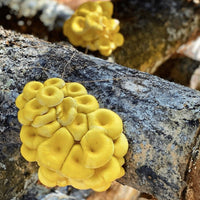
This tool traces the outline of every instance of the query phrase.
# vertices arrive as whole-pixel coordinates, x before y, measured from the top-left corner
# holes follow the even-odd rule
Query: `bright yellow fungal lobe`
[[[20,110],[18,112],[18,121],[23,125],[30,125],[31,123],[31,121],[27,120],[25,117],[24,109]]]
[[[20,133],[20,138],[23,144],[27,145],[25,146],[31,149],[37,149],[40,144],[47,139],[46,138],[42,137],[37,134],[37,130],[34,127],[30,126],[24,126],[26,125],[22,126]]]
[[[28,100],[24,99],[23,94],[23,93],[19,95],[16,99],[15,103],[17,108],[19,109],[23,109],[25,104],[28,102],[26,101]]]
[[[82,139],[81,141],[81,145],[84,151],[84,165],[88,168],[96,168],[101,167],[107,163],[111,158],[114,152],[114,145],[112,139],[105,135],[105,130],[101,128],[97,127],[96,128],[89,130]]]
[[[94,170],[90,168],[86,168],[84,165],[83,156],[83,152],[82,148],[80,144],[75,144],[72,148],[63,165],[61,171],[66,177],[76,179],[82,180],[90,177],[94,174]]]
[[[32,126],[35,127],[40,127],[56,120],[56,110],[55,108],[51,108],[46,114],[38,116],[36,116],[32,123]]]
[[[21,151],[22,156],[29,162],[37,162],[39,166],[38,175],[40,182],[48,187],[71,185],[78,189],[92,189],[99,192],[107,190],[110,186],[112,181],[123,176],[125,172],[122,166],[125,162],[124,157],[128,149],[128,143],[126,138],[122,131],[122,121],[118,115],[111,110],[99,108],[99,104],[94,96],[87,94],[86,88],[79,83],[65,83],[61,78],[50,78],[43,83],[33,81],[26,84],[23,90],[23,93],[18,96],[15,103],[18,108],[18,120],[22,125],[20,133],[20,138],[22,142]],[[95,38],[95,42],[91,41],[89,44],[93,49],[98,49],[101,45],[101,50],[109,53],[112,47],[121,44],[120,40],[121,36],[115,31],[118,25],[113,25],[105,16],[111,15],[112,11],[112,4],[97,2],[93,4],[82,6],[81,15],[73,17],[77,24],[73,24],[68,21],[64,25],[68,27],[74,26],[74,30],[70,29],[66,30],[74,34],[73,40],[78,40],[77,42],[86,47],[88,41]],[[109,31],[104,29],[105,38],[96,42],[100,30],[98,26],[101,21],[105,24],[108,23],[112,30],[112,39],[109,40]],[[81,37],[86,39],[83,43],[78,37],[74,32],[79,32]],[[101,14],[101,18],[97,18],[97,14]],[[96,13],[92,13],[95,9]],[[81,31],[85,32],[82,35]]]
[[[41,166],[38,171],[38,177],[41,183],[46,186],[49,187],[55,187],[56,185],[56,180],[50,180],[44,176],[42,169],[41,171]]]
[[[85,135],[88,130],[87,120],[87,116],[86,115],[82,113],[78,113],[75,119],[71,124],[67,126],[67,128],[74,138],[75,141],[80,141],[83,136],[84,135]]]
[[[37,150],[31,149],[27,147],[25,146],[27,145],[22,144],[21,149],[20,150],[22,155],[27,161],[32,162],[36,161],[36,156]]]
[[[38,91],[36,98],[38,102],[42,105],[49,107],[53,107],[61,103],[64,97],[64,95],[62,91],[58,88],[54,86],[47,86],[43,88]]]
[[[54,86],[59,88],[63,88],[65,84],[64,80],[63,80],[59,78],[51,78],[47,80],[44,82],[45,87],[46,86]]]
[[[24,110],[23,112],[27,114],[24,116],[27,120],[32,121],[33,121],[36,116],[42,115],[48,112],[48,110],[49,110],[47,106],[44,106],[39,103],[36,99],[35,97],[34,99],[32,99],[28,102],[25,104],[23,111]]]
[[[85,113],[89,113],[98,109],[99,108],[99,104],[95,97],[91,95],[81,95],[83,96],[75,97],[75,99],[77,103],[77,108],[78,112]]]
[[[76,117],[77,113],[77,108],[76,101],[71,97],[67,97],[63,99],[62,103],[58,105],[56,109],[57,115],[58,121],[62,126],[66,126],[72,123]]]
[[[53,136],[42,143],[38,148],[37,155],[37,159],[40,165],[42,165],[50,169],[55,170],[60,170],[61,167],[64,161],[73,145],[74,141],[73,138],[66,128],[63,127],[61,128],[55,132]]]
[[[114,140],[118,138],[122,132],[123,128],[123,124],[121,119],[117,114],[110,110],[106,109],[97,109],[97,110],[93,112],[88,114],[89,129],[91,129],[94,127],[98,127],[96,126],[102,127],[106,129],[106,134]]]
[[[67,90],[68,97],[69,96],[74,97],[83,95],[87,94],[87,91],[84,86],[78,83],[68,83],[66,84]]]
[[[39,82],[35,81],[30,81],[32,82],[27,83],[24,88],[23,91],[23,97],[28,101],[34,98],[35,98],[36,95],[39,89],[40,90],[42,87],[43,89],[43,84]]]
[[[84,48],[88,48],[90,50],[94,51],[99,50],[101,54],[105,56],[109,56],[116,48],[123,45],[124,41],[123,35],[118,33],[120,28],[119,24],[119,20],[111,18],[113,11],[113,6],[112,2],[106,1],[102,1],[104,2],[98,1],[100,2],[87,2],[81,5],[72,16],[72,17],[65,22],[63,26],[63,31],[64,35],[68,37],[69,41],[75,46],[80,46]],[[106,42],[106,45],[102,45],[102,40],[107,40],[110,42]]]
[[[42,126],[38,128],[37,129],[37,133],[42,136],[45,137],[51,137],[55,132],[56,131],[61,127],[60,123],[56,121],[54,121],[50,123]]]
[[[84,182],[85,181],[74,179],[70,179],[69,177],[69,185],[71,185],[75,188],[83,190],[89,189],[91,188],[87,186]]]
[[[120,158],[121,157],[122,157],[127,153],[128,149],[128,142],[126,136],[122,133],[114,142],[114,154],[115,156]]]

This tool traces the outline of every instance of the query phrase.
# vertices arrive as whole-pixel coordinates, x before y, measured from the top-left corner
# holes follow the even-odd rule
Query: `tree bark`
[[[80,82],[87,88],[88,92],[96,97],[100,103],[100,107],[104,107],[110,109],[119,114],[123,121],[124,125],[124,132],[128,139],[129,145],[125,166],[126,174],[119,182],[153,195],[159,200],[170,200],[185,199],[189,191],[200,191],[198,181],[193,181],[190,171],[195,173],[193,164],[199,162],[199,145],[200,141],[199,136],[200,100],[200,92],[188,88],[171,82],[166,81],[160,78],[112,63],[79,52],[70,46],[65,46],[53,44],[27,35],[21,35],[14,32],[5,30],[0,26],[0,88],[1,86],[0,98],[0,199],[10,199],[14,197],[19,198],[29,189],[35,185],[35,181],[31,181],[31,174],[35,172],[37,167],[35,164],[30,164],[23,159],[20,155],[19,149],[21,144],[19,137],[20,125],[17,119],[17,109],[15,106],[15,99],[22,90],[25,84],[31,80],[44,81],[48,78],[53,77],[60,77],[69,82]],[[200,179],[199,173],[195,174],[196,179]],[[200,195],[195,198],[195,200],[199,199]]]
[[[125,0],[112,0],[114,7],[114,13],[113,17],[119,19],[120,23],[120,31],[124,36],[125,40],[124,45],[113,52],[112,56],[118,64],[132,68],[134,68],[151,73],[154,73],[158,67],[176,52],[176,51],[181,45],[197,35],[200,30],[200,6],[186,0],[170,0],[166,1],[160,0]],[[16,0],[0,0],[0,6],[8,6],[10,10],[10,13],[14,13],[17,17],[17,18],[12,15],[12,20],[6,20],[4,11],[5,7],[0,8],[0,15],[3,27],[8,29],[10,28],[25,33],[30,33],[42,38],[48,38],[49,41],[67,40],[67,38],[62,35],[62,27],[64,22],[72,13],[65,7],[53,1],[45,0],[18,0],[16,5]],[[24,21],[24,26],[17,26],[19,20]],[[27,20],[33,24],[31,25],[27,25]],[[98,52],[94,53],[100,57],[102,57]],[[53,31],[48,32],[47,27]],[[20,18],[19,16],[23,16],[27,18]]]

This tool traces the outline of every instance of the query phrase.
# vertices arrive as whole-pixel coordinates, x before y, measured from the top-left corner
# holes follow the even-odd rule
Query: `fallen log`
[[[69,46],[58,45],[43,41],[31,36],[23,35],[10,31],[5,30],[0,26],[0,88],[1,86],[0,98],[0,199],[10,199],[14,197],[19,198],[29,190],[35,186],[36,179],[34,182],[31,175],[35,172],[37,167],[34,163],[30,164],[21,157],[19,149],[21,144],[19,137],[20,125],[17,119],[17,109],[15,106],[15,99],[28,81],[35,80],[42,82],[51,77],[62,77],[65,81],[74,82],[80,82],[87,88],[88,92],[96,97],[100,103],[100,107],[104,107],[112,110],[120,115],[124,124],[124,132],[128,139],[129,143],[129,148],[125,165],[126,175],[118,181],[139,190],[153,195],[159,200],[169,200],[186,199],[191,194],[195,200],[200,199],[200,186],[195,179],[200,179],[199,172],[200,168],[199,147],[200,142],[199,133],[200,103],[199,104],[200,92],[188,88],[162,79],[152,75],[131,69],[90,56],[81,53]]]
[[[180,46],[195,36],[200,30],[200,5],[195,4],[186,0],[179,0],[157,1],[153,0],[149,1],[131,0],[112,0],[114,7],[114,13],[113,17],[119,19],[121,28],[120,31],[124,36],[125,40],[124,45],[114,51],[112,56],[116,63],[132,68],[134,68],[151,73],[154,73],[158,67],[173,55]],[[59,4],[54,1],[44,0],[18,0],[16,4],[16,0],[0,0],[0,15],[2,19],[0,23],[4,28],[16,30],[20,32],[33,34],[41,38],[48,38],[49,41],[55,41],[62,40],[67,41],[67,38],[62,35],[62,28],[64,21],[73,13],[67,7]],[[8,13],[13,20],[7,20],[6,17]],[[19,21],[24,24],[20,26],[17,26],[18,22]],[[95,52],[96,55],[101,56],[99,53]],[[53,31],[49,32],[48,33],[48,29]]]

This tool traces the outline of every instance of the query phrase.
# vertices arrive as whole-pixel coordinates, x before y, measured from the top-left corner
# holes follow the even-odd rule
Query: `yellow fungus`
[[[126,137],[122,132],[121,134],[114,142],[114,155],[117,157],[122,157],[127,153],[128,149],[128,142]]]
[[[50,123],[42,126],[38,128],[37,129],[37,133],[40,135],[44,137],[51,137],[55,132],[56,131],[62,126],[58,123],[60,122],[54,121]]]
[[[30,126],[22,126],[20,133],[20,138],[23,144],[24,143],[26,146],[27,147],[31,149],[37,149],[37,148],[42,142],[46,140],[46,138],[42,137],[37,134],[37,130],[34,127]]]
[[[99,187],[92,187],[93,190],[97,192],[102,192],[107,190],[111,185],[112,184],[108,182]]]
[[[56,120],[56,110],[55,108],[51,108],[46,114],[38,116],[36,116],[31,125],[34,127],[40,127],[49,123],[55,120]]]
[[[80,141],[83,136],[85,135],[88,130],[87,120],[87,116],[86,115],[82,113],[78,113],[76,117],[72,123],[71,124],[67,126],[67,128],[74,138],[75,141]]]
[[[37,81],[30,81],[32,82],[28,82],[25,86],[23,90],[23,97],[28,101],[36,97],[36,95],[38,91],[39,90],[44,87],[43,84]]]
[[[44,176],[43,171],[42,173],[41,166],[38,170],[38,177],[41,183],[46,186],[49,187],[55,187],[56,185],[56,179],[54,180],[50,180]]]
[[[118,179],[121,170],[121,166],[119,164],[118,160],[114,157],[113,156],[110,160],[110,161],[100,168],[96,169],[96,173],[99,173],[102,178],[103,178],[105,182],[110,182],[114,181],[117,177]]]
[[[84,16],[84,17],[91,13],[91,12],[93,13],[97,13],[102,14],[103,11],[101,6],[96,2],[88,2],[86,3],[85,3],[79,6],[80,7],[76,10],[75,14],[77,15]]]
[[[125,174],[125,170],[122,166],[125,162],[124,157],[128,149],[128,142],[123,132],[123,126],[121,118],[111,110],[99,108],[99,104],[94,96],[87,94],[86,88],[79,83],[65,83],[61,78],[50,78],[43,83],[35,82],[27,83],[23,92],[16,98],[16,105],[19,109],[18,114],[18,120],[23,125],[20,132],[20,138],[22,142],[21,151],[22,156],[29,162],[36,161],[39,166],[38,175],[40,182],[48,187],[71,185],[78,189],[92,189],[98,192],[107,190],[110,186],[112,181],[119,178]],[[104,20],[112,10],[109,3],[104,5],[99,2],[92,8],[83,7],[82,14],[89,12],[88,17],[83,15],[85,21],[89,19],[84,25],[86,30],[80,35],[84,40],[76,41],[83,46],[91,45],[91,48],[109,52],[117,46],[121,44],[120,40],[122,39],[121,35],[116,32],[118,25],[110,23],[108,31],[104,26],[107,22],[109,24],[109,19]],[[103,22],[102,26],[103,28],[102,35],[103,39],[98,38],[98,22]],[[91,13],[91,10],[99,9],[103,12],[99,19],[96,14]],[[76,25],[71,22],[66,22],[66,26],[70,27]],[[72,29],[66,31],[68,31],[75,35]],[[77,40],[77,35],[72,39]],[[89,41],[96,37],[95,41]],[[25,100],[24,96],[24,92],[27,96]],[[114,19],[110,21],[114,23]]]
[[[64,80],[63,80],[59,78],[51,78],[47,80],[44,82],[45,87],[46,86],[54,86],[59,88],[59,89],[64,87],[65,83]]]
[[[27,103],[27,100],[23,97],[23,93],[19,95],[16,99],[15,103],[17,108],[19,109],[23,109],[25,104]]]
[[[90,189],[84,182],[85,181],[80,180],[72,179],[69,178],[69,184],[73,186],[75,188],[83,190]]]
[[[88,117],[89,129],[91,129],[98,126],[102,127],[106,129],[106,134],[113,139],[113,140],[118,138],[122,132],[123,128],[123,124],[121,118],[114,112],[108,109],[97,109],[97,110],[93,112],[88,114]]]
[[[67,90],[68,97],[69,96],[74,97],[83,95],[87,94],[87,91],[84,86],[79,83],[73,82],[75,83],[68,83],[66,84]]]
[[[61,167],[65,159],[68,154],[74,143],[73,137],[71,135],[67,130],[66,128],[62,127],[54,133],[54,135],[50,138],[46,140],[42,143],[39,145],[37,153],[37,159],[39,164],[44,166],[52,170],[59,170]]]
[[[31,123],[31,121],[26,119],[25,116],[24,109],[22,109],[18,111],[18,121],[23,125],[30,125]]]
[[[113,12],[113,6],[112,2],[108,1],[98,1],[98,4],[101,6],[103,15],[109,18],[112,16]]]
[[[37,150],[31,149],[27,147],[25,146],[27,145],[22,144],[20,150],[20,151],[22,155],[27,161],[32,162],[36,161],[36,156]]]
[[[23,110],[25,111],[22,111],[26,114],[24,116],[27,120],[32,121],[33,121],[36,116],[42,115],[48,112],[48,110],[49,110],[47,106],[42,106],[36,99],[35,97],[34,99],[32,99],[26,103]]]
[[[83,180],[83,179],[91,177],[94,173],[94,170],[90,168],[86,168],[83,164],[83,152],[82,148],[80,144],[75,144],[72,148],[63,165],[61,171],[66,177],[76,179]]]
[[[49,107],[52,107],[57,105],[61,103],[64,97],[64,95],[62,91],[63,90],[58,90],[60,89],[54,86],[45,86],[45,87],[39,90],[36,96],[37,101],[42,105]]]
[[[75,99],[77,103],[77,111],[83,113],[89,113],[93,111],[94,111],[99,108],[99,104],[95,97],[91,95],[83,95],[81,96],[75,97]]]
[[[84,33],[86,31],[85,22],[85,18],[81,16],[75,16],[72,20],[71,24],[71,28],[73,32],[79,35]]]
[[[67,97],[63,99],[62,103],[57,106],[56,109],[57,119],[59,123],[63,126],[66,126],[72,123],[76,117],[77,113],[77,105],[75,100],[71,97]]]
[[[84,163],[85,167],[90,168],[97,168],[102,166],[106,164],[111,158],[114,152],[114,145],[112,139],[108,137],[105,133],[105,130],[102,128],[97,127],[88,131],[83,137],[81,141],[81,145],[83,149],[84,153]]]

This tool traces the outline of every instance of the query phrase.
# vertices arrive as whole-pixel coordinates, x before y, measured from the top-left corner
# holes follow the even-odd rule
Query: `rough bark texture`
[[[125,37],[125,41],[124,45],[113,53],[115,57],[115,61],[120,64],[133,68],[152,73],[156,70],[158,66],[168,59],[171,55],[175,53],[179,46],[197,33],[200,29],[200,5],[196,5],[186,0],[180,0],[176,1],[172,0],[164,1],[156,0],[146,0],[142,1],[138,0],[113,0],[115,11],[114,17],[120,20],[121,27],[120,31]]]
[[[113,56],[116,62],[122,65],[133,68],[152,73],[164,62],[175,53],[179,46],[195,35],[200,29],[200,6],[186,0],[170,0],[166,1],[160,0],[125,0],[111,0],[114,4],[114,17],[120,20],[121,32],[124,36],[125,40],[124,46],[115,50]],[[16,4],[16,0],[0,0],[0,5],[9,6],[0,8],[1,23],[6,29],[10,28],[25,33],[30,33],[42,38],[48,38],[49,41],[61,40],[68,41],[62,34],[62,26],[64,22],[69,16],[70,14],[67,9],[62,8],[53,1],[43,0],[18,0]],[[7,20],[6,17],[9,12],[8,7],[11,11],[10,12],[12,20]],[[18,19],[24,22],[24,26],[18,26]],[[94,52],[91,53],[101,57],[100,53]],[[47,27],[53,30],[49,33]],[[27,25],[28,21],[32,23],[31,25]]]
[[[53,77],[62,77],[65,81],[80,82],[87,88],[88,92],[97,98],[101,107],[111,109],[120,115],[124,123],[124,132],[128,138],[129,144],[129,150],[127,155],[125,164],[126,174],[119,182],[153,195],[159,200],[174,200],[181,199],[186,194],[181,192],[186,190],[189,183],[187,174],[193,162],[198,155],[199,141],[199,135],[198,131],[200,114],[200,92],[164,80],[152,75],[131,69],[90,56],[81,53],[68,46],[57,45],[46,42],[30,36],[17,34],[0,28],[0,85],[1,89],[0,98],[0,198],[6,200],[15,197],[19,198],[26,192],[28,188],[34,187],[36,180],[32,181],[30,174],[34,172],[36,168],[35,164],[28,164],[20,155],[19,148],[21,144],[19,138],[20,125],[17,120],[17,109],[14,103],[17,96],[22,90],[25,84],[29,81],[33,80],[44,81],[48,78]],[[198,189],[199,185],[194,188]],[[200,178],[199,174],[196,178]]]

